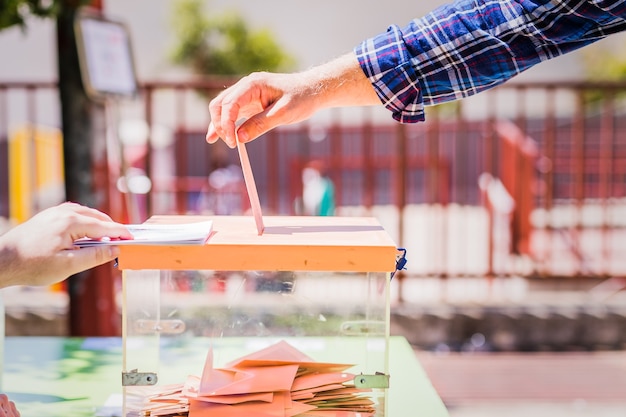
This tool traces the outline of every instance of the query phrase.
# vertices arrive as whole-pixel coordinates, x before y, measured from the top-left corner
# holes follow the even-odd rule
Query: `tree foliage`
[[[626,80],[626,58],[620,48],[616,50],[602,45],[593,45],[584,49],[581,54],[586,79],[590,81],[622,81]],[[597,105],[605,100],[607,91],[606,89],[599,89],[597,90],[586,91],[584,98],[585,102],[592,105]],[[624,99],[624,93],[619,93],[615,96],[620,100]]]
[[[3,29],[17,25],[24,27],[26,18],[30,15],[45,17],[54,16],[58,5],[58,0],[53,1],[31,0],[0,0],[0,29]]]
[[[85,3],[79,0],[75,1],[69,0],[0,0],[0,30],[17,25],[25,29],[26,19],[30,16],[35,16],[45,18],[56,17],[61,7],[65,4],[72,4],[76,6],[81,3]]]
[[[618,81],[626,79],[626,57],[606,48],[602,48],[598,47],[594,48],[589,47],[582,52],[583,62],[587,78],[591,80],[602,81]]]
[[[241,75],[256,71],[287,71],[293,67],[294,59],[281,48],[270,31],[266,29],[255,31],[250,30],[242,17],[232,10],[217,16],[204,10],[204,0],[177,0],[174,5],[173,26],[177,40],[172,56],[174,62],[189,67],[193,72],[204,75]]]

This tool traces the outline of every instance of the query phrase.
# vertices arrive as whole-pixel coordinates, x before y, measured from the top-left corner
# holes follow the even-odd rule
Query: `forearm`
[[[315,105],[317,109],[337,107],[380,105],[381,102],[372,85],[363,72],[354,52],[350,52],[324,64],[312,68],[301,73],[304,80],[302,85],[309,89],[309,94],[316,96]]]
[[[17,247],[11,241],[9,236],[4,235],[0,237],[0,288],[6,287],[19,284],[23,280],[22,276],[26,269],[23,264],[20,258]]]

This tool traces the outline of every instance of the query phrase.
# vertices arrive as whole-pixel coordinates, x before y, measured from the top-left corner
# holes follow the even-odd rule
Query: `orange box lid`
[[[205,245],[156,246],[140,245],[120,246],[119,269],[142,270],[148,269],[171,270],[222,270],[243,271],[247,270],[302,271],[394,272],[397,252],[396,245],[377,220],[369,217],[264,216],[265,229],[263,235],[258,235],[253,217],[249,216],[155,216],[146,221],[151,223],[168,224],[213,220],[213,230]]]

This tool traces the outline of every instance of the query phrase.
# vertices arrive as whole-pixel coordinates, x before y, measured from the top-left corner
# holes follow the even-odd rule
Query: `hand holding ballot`
[[[74,243],[77,239],[87,237],[97,239],[105,237],[116,239],[133,239],[133,236],[124,225],[115,222],[107,215],[97,210],[74,203],[64,203],[42,211],[27,221],[11,229],[0,237],[0,288],[15,285],[49,285],[63,280],[72,275],[113,260],[118,256],[117,248],[111,246],[93,247],[77,251]]]
[[[183,223],[161,224],[155,223],[133,224],[124,225],[132,236],[132,239],[124,239],[105,236],[107,237],[93,238],[87,237],[79,239],[74,242],[75,245],[83,248],[95,246],[143,245],[192,245],[203,244],[207,240],[211,233],[213,224],[212,220],[205,220],[201,221],[191,221]]]
[[[232,86],[224,90],[209,103],[211,119],[206,136],[207,143],[214,143],[221,139],[231,148],[237,147],[237,143],[247,143],[277,126],[297,123],[308,119],[320,110],[328,108],[361,105],[380,105],[381,101],[359,65],[359,61],[354,53],[348,53],[331,61],[298,73],[285,74],[257,72],[244,77]],[[239,125],[239,120],[245,120]]]

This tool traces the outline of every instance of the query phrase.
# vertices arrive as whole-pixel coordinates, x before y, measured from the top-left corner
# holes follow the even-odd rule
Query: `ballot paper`
[[[245,144],[241,142],[240,143],[237,137],[237,146],[246,188],[250,201],[252,213],[255,221],[258,235],[262,235],[264,230],[264,226],[261,207],[255,182]]]
[[[212,231],[213,224],[212,220],[206,220],[194,222],[171,224],[153,224],[149,223],[125,225],[133,236],[133,239],[114,239],[108,238],[94,239],[85,237],[74,241],[74,245],[80,247],[85,247],[103,245],[200,245],[205,243]]]
[[[213,350],[209,349],[201,376],[189,376],[183,383],[166,386],[146,397],[141,416],[230,417],[297,417],[373,417],[376,412],[375,403],[364,394],[372,390],[354,387],[354,375],[344,371],[354,365],[333,363],[318,363],[285,342],[281,341],[269,347],[234,361],[221,368],[213,367]]]

